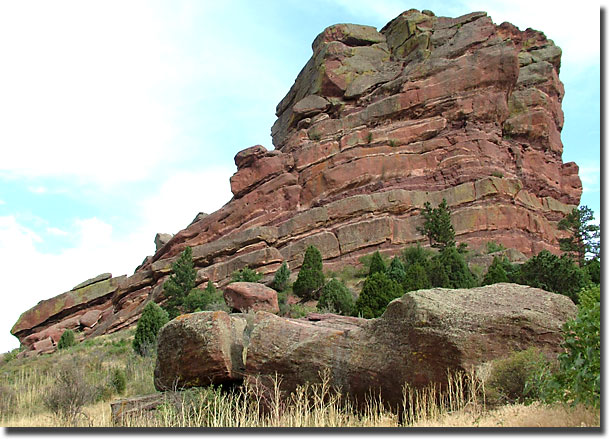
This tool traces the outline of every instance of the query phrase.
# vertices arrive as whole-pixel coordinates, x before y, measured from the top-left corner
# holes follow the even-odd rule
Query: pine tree
[[[57,348],[61,350],[72,346],[73,346],[77,344],[76,342],[75,335],[73,331],[69,329],[66,329],[62,334],[58,342]]]
[[[250,282],[254,283],[258,282],[262,279],[263,275],[250,268],[246,266],[243,269],[233,272],[231,276],[231,283],[236,282]]]
[[[509,282],[508,274],[504,267],[503,258],[495,256],[484,277],[481,285],[487,285],[504,282]]]
[[[379,272],[384,273],[388,270],[385,263],[382,257],[379,252],[380,251],[377,251],[373,253],[372,257],[368,276]]]
[[[136,353],[143,356],[147,355],[153,352],[156,346],[156,344],[158,333],[162,326],[166,324],[169,320],[168,313],[155,303],[151,301],[145,307],[138,321],[133,343],[133,347]]]
[[[306,251],[302,265],[296,281],[293,285],[294,294],[304,299],[310,300],[319,298],[320,291],[325,283],[323,271],[322,257],[321,254],[317,248],[313,246],[309,246]]]
[[[558,228],[569,232],[570,236],[559,239],[560,249],[568,253],[575,260],[579,263],[580,267],[585,264],[586,255],[589,254],[598,259],[600,251],[600,226],[592,223],[594,220],[594,215],[592,210],[586,206],[580,206],[579,208],[575,208],[564,218],[558,224]]]
[[[414,291],[423,289],[427,289],[432,287],[432,285],[427,274],[425,267],[419,263],[411,264],[406,271],[404,281],[403,279],[402,285],[405,292]]]
[[[351,315],[354,307],[354,300],[351,291],[345,286],[343,282],[337,279],[331,279],[322,289],[321,295],[317,305],[317,309],[321,310],[330,308],[343,315]]]
[[[430,203],[426,201],[422,214],[424,218],[424,223],[422,227],[416,229],[428,238],[430,246],[442,249],[451,246],[455,246],[455,232],[450,220],[450,212],[445,198],[437,208],[432,208]]]
[[[390,266],[387,270],[387,274],[389,278],[394,280],[400,284],[404,283],[406,276],[406,269],[402,261],[398,257],[394,257],[391,262]]]
[[[172,266],[173,273],[167,281],[163,285],[165,297],[168,299],[165,308],[168,311],[170,318],[174,318],[182,313],[183,301],[195,286],[196,273],[192,259],[192,249],[189,247],[186,248],[175,263]]]
[[[272,288],[281,293],[287,289],[289,282],[289,278],[291,273],[286,262],[284,261],[276,273],[272,282]]]
[[[394,299],[402,296],[403,292],[402,287],[396,282],[388,277],[385,273],[377,272],[366,278],[361,292],[355,304],[355,314],[367,319],[374,318],[381,316],[389,303]]]
[[[476,286],[476,280],[474,276],[471,272],[462,254],[460,254],[454,246],[448,246],[441,250],[439,254],[433,257],[430,266],[428,273],[430,279],[434,287],[455,288],[471,288]]]

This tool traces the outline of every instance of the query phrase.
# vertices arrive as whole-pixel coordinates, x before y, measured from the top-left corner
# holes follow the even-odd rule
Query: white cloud
[[[70,234],[69,233],[65,231],[55,227],[48,227],[46,230],[47,233],[53,236],[67,236]]]

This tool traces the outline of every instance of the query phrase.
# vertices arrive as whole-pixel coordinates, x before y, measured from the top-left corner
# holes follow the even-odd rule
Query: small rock
[[[255,311],[266,311],[272,313],[278,313],[279,309],[277,297],[277,292],[271,288],[259,283],[245,282],[235,282],[226,286],[224,293],[225,300],[228,306],[240,312],[246,312],[250,310]]]

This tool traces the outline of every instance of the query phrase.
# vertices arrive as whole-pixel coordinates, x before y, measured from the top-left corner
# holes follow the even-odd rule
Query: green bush
[[[415,246],[407,247],[403,250],[402,249],[401,258],[404,263],[406,267],[408,267],[417,263],[425,267],[434,253],[431,251],[420,246],[420,243]]]
[[[298,297],[309,300],[314,299],[318,299],[321,292],[321,289],[325,283],[325,278],[323,272],[322,256],[318,249],[313,246],[309,246],[306,251],[303,262],[296,281],[293,285],[293,291]]]
[[[378,251],[377,251],[373,253],[371,260],[368,277],[376,273],[384,273],[388,270],[387,269],[386,265],[382,257]]]
[[[539,395],[539,389],[529,385],[532,379],[539,373],[547,369],[548,363],[542,353],[535,348],[530,348],[526,350],[517,352],[504,359],[496,360],[492,363],[491,373],[486,383],[485,387],[487,402],[493,405],[518,403],[522,403],[528,400],[537,399]]]
[[[476,281],[475,277],[471,272],[462,254],[460,254],[454,246],[449,246],[442,249],[439,254],[433,257],[428,267],[428,277],[434,287],[453,288],[471,288],[476,286]]]
[[[596,284],[600,284],[601,270],[601,266],[599,258],[593,258],[595,259],[587,260],[584,264],[582,268],[584,269],[590,282]]]
[[[208,281],[206,288],[203,290],[193,289],[184,300],[184,308],[189,312],[196,312],[209,310],[215,304],[224,303],[223,294],[217,290],[212,282]]]
[[[280,293],[286,290],[289,284],[289,279],[291,273],[286,262],[284,261],[276,273],[272,282],[271,287]]]
[[[546,250],[543,250],[520,266],[517,282],[526,285],[565,295],[569,297],[577,304],[577,293],[586,285],[587,281],[584,271],[578,267],[572,259],[566,255],[559,257]]]
[[[73,331],[69,329],[66,329],[62,334],[60,338],[57,346],[60,350],[68,348],[77,344],[75,337],[75,335]]]
[[[427,271],[424,266],[419,263],[411,264],[406,271],[404,280],[401,284],[404,292],[414,291],[423,289],[427,289],[432,287],[432,285],[427,274]]]
[[[246,266],[243,269],[233,272],[231,276],[231,282],[251,282],[255,283],[260,281],[262,279],[263,275]]]
[[[504,250],[505,250],[505,247],[501,244],[499,244],[493,241],[488,241],[486,244],[486,250],[487,254],[490,254]]]
[[[351,315],[354,307],[354,300],[351,291],[340,281],[336,279],[331,279],[323,288],[317,306],[317,310],[328,309],[333,309],[338,313],[344,315]]]
[[[186,248],[172,267],[173,274],[167,279],[163,285],[164,293],[167,300],[165,308],[168,313],[170,318],[174,318],[182,313],[183,301],[195,286],[196,272],[192,258],[192,249],[189,247]]]
[[[157,304],[151,301],[145,307],[139,320],[138,321],[134,338],[133,345],[134,351],[140,355],[145,356],[150,355],[155,350],[158,333],[162,326],[166,324],[169,320],[167,312],[159,307]]]
[[[387,270],[387,274],[389,278],[399,283],[399,284],[403,284],[406,278],[406,269],[402,261],[398,257],[394,257],[391,262],[390,266]]]
[[[495,256],[484,277],[481,285],[487,285],[504,282],[510,282],[507,272],[504,267],[504,258]]]
[[[390,301],[394,299],[402,296],[403,292],[402,288],[398,283],[391,279],[384,273],[375,273],[367,278],[364,283],[362,290],[355,304],[355,315],[360,315],[364,318],[370,319],[378,317],[382,315]]]
[[[546,401],[550,402],[558,400],[574,404],[582,403],[594,407],[600,407],[601,375],[600,304],[600,286],[597,285],[581,290],[579,294],[579,310],[576,318],[567,322],[563,328],[565,339],[562,345],[564,352],[559,355],[559,371],[548,377],[545,382]]]
[[[111,385],[115,392],[120,395],[124,394],[126,387],[127,380],[125,372],[121,369],[117,368],[113,368],[111,375]]]

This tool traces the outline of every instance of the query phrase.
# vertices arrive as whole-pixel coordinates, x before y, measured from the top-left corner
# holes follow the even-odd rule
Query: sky
[[[576,21],[573,7],[563,8],[553,1],[503,0],[424,1],[368,0],[168,1],[60,1],[0,2],[0,264],[2,276],[2,305],[0,309],[0,353],[18,347],[18,340],[9,333],[20,314],[40,301],[67,291],[80,282],[107,271],[116,276],[132,273],[147,255],[153,254],[155,233],[175,233],[186,227],[199,212],[213,213],[231,199],[229,178],[236,170],[232,157],[241,150],[259,143],[271,149],[270,129],[275,120],[275,109],[312,53],[311,42],[325,27],[338,23],[366,24],[379,28],[408,8],[429,9],[439,16],[458,16],[474,11],[487,11],[497,25],[506,20],[523,30],[529,27],[541,30],[563,50],[560,76],[565,86],[563,144],[563,162],[577,161],[584,189],[581,204],[591,207],[600,220],[600,49],[599,2],[578,1]]]

